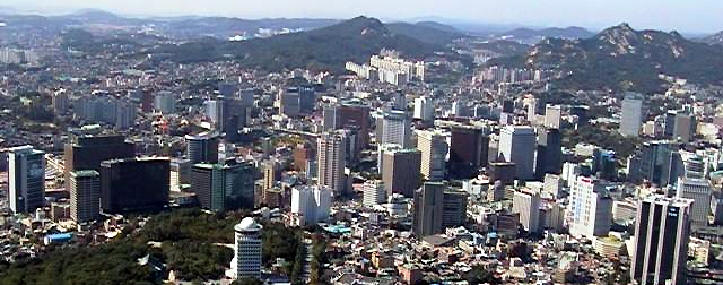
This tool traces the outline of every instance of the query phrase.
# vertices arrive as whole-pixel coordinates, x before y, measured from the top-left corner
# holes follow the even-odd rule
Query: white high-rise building
[[[339,195],[345,190],[346,182],[345,176],[347,143],[345,137],[336,133],[326,133],[317,139],[317,150],[318,184],[331,188],[335,196]]]
[[[420,171],[429,181],[441,180],[445,178],[446,169],[445,160],[448,150],[448,145],[445,136],[440,132],[436,130],[421,130],[417,132],[418,136],[418,148],[421,153]]]
[[[230,266],[231,268],[231,277],[237,279],[249,277],[252,278],[260,278],[262,265],[262,247],[261,232],[263,227],[255,222],[252,217],[244,217],[241,222],[234,227],[235,235],[235,254]]]
[[[34,149],[31,145],[8,148],[9,154],[9,171],[8,175],[9,179],[9,202],[11,210],[15,213],[32,213],[36,208],[43,207],[44,202],[45,162],[43,151]]]
[[[678,179],[677,196],[679,198],[685,198],[692,199],[694,202],[691,208],[690,221],[695,224],[704,225],[708,225],[708,214],[710,213],[710,209],[712,193],[712,189],[708,181],[704,179],[690,179],[682,177]]]
[[[71,218],[78,223],[91,222],[98,218],[100,211],[99,207],[100,201],[100,194],[101,190],[100,183],[100,176],[97,171],[89,170],[77,171],[69,172],[70,200],[70,210]]]
[[[413,118],[427,122],[433,121],[435,118],[435,105],[433,99],[425,96],[422,96],[415,98],[414,113]]]
[[[540,213],[541,201],[540,192],[528,189],[523,189],[520,191],[515,191],[513,198],[513,213],[520,213],[520,222],[525,230],[530,233],[540,233]]]
[[[533,169],[534,165],[534,156],[536,137],[533,129],[529,127],[521,127],[509,126],[504,128],[500,131],[500,135],[498,149],[498,158],[500,155],[505,162],[510,162],[515,163],[516,174],[516,178],[522,180],[528,180],[533,178],[534,173]]]
[[[396,144],[406,148],[410,146],[410,137],[411,131],[409,115],[404,111],[400,111],[392,110],[383,114],[380,138],[377,139],[380,145],[387,144]]]
[[[379,181],[367,181],[363,186],[363,205],[369,207],[374,207],[372,206],[383,204],[386,200],[387,193],[384,187],[383,182]]]
[[[171,92],[166,91],[162,91],[157,94],[154,99],[154,106],[155,110],[163,113],[168,114],[175,113],[176,106],[176,102],[175,97]]]
[[[596,236],[604,236],[608,235],[612,221],[612,201],[603,183],[594,179],[578,176],[570,192],[570,214],[569,233],[576,237],[584,237],[592,240]]]
[[[561,109],[560,105],[552,105],[548,104],[547,106],[546,104],[545,121],[545,127],[552,129],[560,129],[561,115]]]
[[[329,188],[318,185],[312,185],[308,186],[303,186],[292,189],[291,204],[291,224],[297,226],[312,225],[327,220],[329,216],[332,196],[332,192]]]
[[[631,137],[637,137],[642,124],[642,103],[643,105],[642,97],[638,94],[632,93],[628,93],[624,99],[621,104],[620,127],[619,131],[622,136]]]

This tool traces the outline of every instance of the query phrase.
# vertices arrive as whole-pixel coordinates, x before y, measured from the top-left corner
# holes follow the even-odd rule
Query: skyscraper
[[[537,158],[535,170],[536,178],[540,179],[544,177],[545,174],[550,173],[560,174],[562,157],[561,146],[561,135],[559,129],[540,129],[539,131],[537,149]]]
[[[444,179],[446,170],[445,159],[448,150],[448,146],[445,138],[441,132],[436,131],[420,130],[418,133],[418,148],[421,152],[420,171],[425,177],[426,179],[431,181]]]
[[[535,134],[532,128],[528,127],[517,127],[509,126],[502,129],[500,133],[498,152],[498,156],[505,162],[510,162],[515,163],[516,174],[516,178],[522,180],[528,180],[533,178],[534,156],[535,139]]]
[[[479,167],[487,165],[489,138],[483,135],[482,129],[471,127],[453,127],[451,132],[450,156],[449,160],[450,176],[458,179],[469,178],[475,175]]]
[[[346,142],[342,135],[335,133],[326,133],[317,139],[317,150],[318,184],[331,188],[335,196],[341,195],[345,191],[346,181],[345,177],[346,159],[345,155],[346,151]]]
[[[219,140],[217,136],[203,133],[205,134],[194,136],[187,135],[185,138],[187,145],[187,156],[190,160],[191,164],[206,163],[212,163],[210,164],[218,163],[218,152]]]
[[[326,221],[329,217],[332,197],[332,190],[327,187],[319,185],[309,185],[293,188],[291,195],[291,204],[292,224],[298,226],[313,225],[320,222]]]
[[[688,254],[688,244],[690,225],[689,220],[693,201],[689,199],[669,198],[662,196],[652,196],[639,201],[637,208],[634,242],[630,268],[631,280],[635,280],[639,284],[687,284],[686,275],[686,265]]]
[[[405,147],[410,147],[410,138],[411,132],[410,121],[408,115],[405,111],[394,111],[385,112],[381,121],[382,122],[381,126],[376,127],[382,131],[377,133],[378,137],[377,138],[379,145],[390,144],[396,144]]]
[[[435,105],[433,99],[429,97],[425,96],[421,96],[416,98],[415,97],[414,112],[413,118],[427,122],[434,121],[435,115]]]
[[[622,136],[629,137],[637,137],[642,123],[642,109],[643,99],[640,94],[632,93],[627,93],[621,104],[620,126],[619,131]]]
[[[77,223],[91,222],[97,219],[99,215],[100,194],[101,190],[100,183],[100,175],[98,172],[91,170],[86,170],[84,171],[76,171],[70,172],[69,182],[70,188],[70,210],[71,218]]]
[[[199,201],[202,208],[218,211],[222,211],[240,208],[252,208],[254,199],[254,184],[255,168],[250,164],[231,164],[227,165],[215,164],[194,164],[191,171],[192,189]]]
[[[520,214],[520,222],[525,230],[530,233],[540,233],[540,217],[541,203],[540,192],[528,189],[522,189],[522,190],[514,192],[512,213]]]
[[[171,114],[176,112],[176,100],[174,94],[170,92],[166,91],[162,91],[155,96],[154,109],[159,112],[166,114]]]
[[[412,229],[418,237],[440,233],[443,231],[442,222],[444,207],[444,184],[440,182],[425,182],[419,190],[415,191],[414,198],[413,220]]]
[[[677,153],[678,146],[676,143],[669,141],[651,141],[649,142],[644,142],[642,148],[642,155],[641,164],[639,170],[639,177],[647,180],[655,184],[659,187],[663,187],[675,181],[670,178],[673,177],[678,177],[670,171],[674,169],[673,164],[674,154]]]
[[[674,118],[672,139],[676,139],[684,142],[688,142],[695,137],[696,131],[696,119],[694,115],[686,112],[678,111]]]
[[[386,202],[387,193],[384,186],[384,182],[378,181],[367,181],[363,186],[363,205],[368,207],[372,207]]]
[[[612,223],[612,200],[609,195],[602,182],[579,175],[570,192],[570,201],[571,221],[569,231],[573,236],[591,239],[595,236],[604,236],[608,234]]]
[[[244,217],[240,223],[234,226],[235,238],[234,256],[230,266],[234,274],[236,279],[247,278],[260,278],[262,265],[262,247],[261,232],[263,227],[255,222],[252,217]]]
[[[118,158],[128,158],[136,156],[134,146],[131,142],[126,142],[123,136],[82,136],[74,139],[74,143],[66,144],[64,150],[64,154],[66,177],[69,177],[69,172],[73,171],[92,170],[100,173],[101,165],[102,161]]]
[[[9,155],[8,156],[9,171],[8,175],[9,199],[10,209],[15,213],[32,213],[36,208],[43,207],[45,191],[45,160],[43,151],[34,149],[33,146],[23,146],[8,148]]]
[[[399,193],[408,198],[412,197],[414,191],[418,188],[420,180],[420,171],[421,153],[416,149],[396,149],[387,151],[383,155],[383,170],[382,177],[387,196],[390,196],[394,193]]]
[[[560,129],[561,115],[561,109],[560,105],[553,105],[547,104],[546,106],[545,119],[545,127],[551,129]]]
[[[323,127],[324,131],[331,131],[339,129],[344,129],[355,130],[358,132],[357,143],[360,148],[366,148],[369,142],[369,106],[367,105],[356,102],[344,102],[340,104],[331,103],[323,106]]]
[[[709,182],[705,179],[689,178],[682,177],[678,179],[677,188],[677,198],[685,198],[693,200],[694,202],[690,208],[690,222],[699,225],[707,225],[711,206],[711,200],[713,192]]]
[[[140,157],[138,158],[114,159],[101,163],[101,205],[103,213],[113,214],[140,211],[151,211],[163,208],[168,202],[170,163],[169,158],[153,157]]]
[[[469,196],[468,192],[457,190],[448,189],[443,191],[443,201],[442,224],[442,228],[463,226],[467,219],[467,209]]]

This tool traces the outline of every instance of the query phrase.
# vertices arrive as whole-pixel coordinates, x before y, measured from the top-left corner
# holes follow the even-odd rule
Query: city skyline
[[[66,14],[85,9],[100,9],[126,16],[144,17],[177,16],[220,16],[242,18],[327,18],[344,19],[362,15],[379,18],[388,21],[403,21],[434,20],[450,24],[469,26],[482,25],[501,27],[549,27],[578,26],[595,30],[623,23],[642,29],[656,29],[666,31],[677,31],[690,34],[703,34],[720,32],[723,28],[723,23],[715,13],[723,9],[723,3],[710,0],[697,1],[694,5],[680,1],[588,1],[584,3],[568,0],[545,2],[526,0],[514,0],[503,3],[495,1],[448,1],[441,7],[437,1],[428,0],[418,1],[398,1],[393,4],[376,0],[363,3],[353,1],[337,2],[327,0],[313,1],[313,3],[282,0],[265,1],[263,5],[226,0],[212,0],[200,5],[193,1],[178,1],[160,0],[151,2],[135,0],[124,1],[122,5],[112,1],[69,0],[61,2],[54,0],[40,0],[30,4],[21,0],[9,0],[0,7],[0,15],[3,10],[35,14]]]

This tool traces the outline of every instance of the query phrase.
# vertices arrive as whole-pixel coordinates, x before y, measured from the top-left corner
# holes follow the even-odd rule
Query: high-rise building
[[[502,129],[500,133],[498,152],[498,156],[502,161],[515,163],[516,174],[516,178],[522,180],[528,180],[533,178],[534,156],[535,141],[536,139],[533,129],[529,127],[517,127],[509,126]]]
[[[470,127],[453,127],[451,131],[451,136],[449,166],[450,176],[457,179],[468,178],[476,175],[478,168],[487,165],[489,138],[483,135],[482,129]]]
[[[218,162],[218,152],[219,140],[216,135],[202,134],[197,136],[186,135],[185,138],[187,145],[187,156],[190,160],[191,164],[206,163],[214,164]]]
[[[672,161],[674,161],[674,156],[677,152],[678,146],[676,143],[668,141],[652,141],[648,142],[644,142],[642,148],[642,157],[640,161],[640,166],[637,170],[640,178],[645,179],[655,184],[659,187],[664,187],[669,184],[674,183],[677,176],[670,171],[674,169]]]
[[[317,161],[318,173],[317,178],[320,185],[328,187],[332,190],[335,196],[341,195],[345,191],[346,181],[345,177],[346,159],[346,142],[342,135],[335,133],[326,133],[317,139]]]
[[[686,264],[688,256],[688,242],[690,230],[689,220],[693,201],[689,199],[668,198],[663,196],[651,196],[637,202],[637,209],[635,231],[630,270],[631,279],[640,284],[687,284],[686,275]]]
[[[237,279],[248,278],[260,278],[262,266],[262,247],[261,232],[264,228],[255,222],[252,217],[244,217],[240,223],[234,226],[235,238],[234,257],[231,262],[230,266],[234,276],[233,277]]]
[[[8,157],[9,171],[8,175],[9,199],[10,209],[15,213],[31,213],[37,208],[43,207],[45,191],[45,160],[43,151],[34,149],[33,146],[23,146],[8,148]]]
[[[428,180],[432,181],[445,179],[446,171],[445,158],[448,151],[448,147],[445,136],[441,132],[433,130],[420,130],[418,133],[418,148],[421,152],[420,171],[425,177]]]
[[[70,104],[70,100],[66,90],[62,89],[55,92],[54,93],[52,97],[52,101],[53,111],[56,115],[61,114],[65,114],[68,112]]]
[[[381,126],[377,125],[377,129],[382,131],[377,133],[377,140],[379,145],[390,144],[396,144],[405,147],[410,147],[410,139],[411,133],[410,120],[407,112],[393,110],[384,113],[381,122]]]
[[[187,185],[191,184],[191,168],[192,166],[189,159],[177,158],[173,158],[170,163],[170,191],[181,191]]]
[[[528,189],[523,189],[515,192],[514,191],[512,212],[520,215],[520,222],[525,230],[530,233],[539,233],[541,228],[540,223],[541,201],[540,192]]]
[[[331,131],[339,129],[355,130],[358,134],[356,142],[359,148],[366,148],[369,142],[369,106],[367,105],[356,102],[344,102],[340,104],[328,104],[323,106],[323,127],[324,131]]]
[[[272,160],[267,160],[269,161],[264,161],[261,165],[261,169],[263,177],[262,184],[262,190],[266,191],[267,190],[273,188],[275,185],[276,181],[278,181],[280,177],[280,172],[277,165],[276,161]]]
[[[690,210],[690,222],[699,225],[708,225],[708,217],[711,207],[711,200],[713,192],[709,182],[705,179],[687,178],[682,177],[678,179],[677,186],[677,198],[685,198],[693,200],[694,202]]]
[[[103,213],[113,214],[140,211],[151,211],[163,208],[168,202],[170,163],[169,158],[155,157],[140,157],[138,158],[114,159],[101,162],[101,206]]]
[[[387,196],[390,196],[394,193],[399,193],[406,197],[411,198],[414,192],[418,187],[420,182],[420,171],[421,153],[416,149],[396,149],[387,151],[383,155],[383,167],[382,178]]]
[[[492,162],[488,164],[488,173],[491,183],[499,181],[503,185],[510,185],[514,182],[516,174],[516,166],[514,163],[506,162]]]
[[[592,239],[596,236],[604,236],[608,235],[612,221],[612,201],[607,190],[602,182],[579,175],[570,192],[570,203],[571,221],[569,224],[569,232],[574,236]]]
[[[379,205],[385,202],[387,197],[387,193],[384,186],[384,183],[380,181],[367,181],[363,186],[363,205],[368,207],[372,207],[376,205]]]
[[[434,121],[435,117],[435,105],[433,99],[429,97],[425,96],[421,96],[416,98],[415,97],[414,112],[413,118],[427,122]]]
[[[445,190],[443,194],[442,228],[463,226],[467,219],[467,208],[469,195],[467,191],[451,190]]]
[[[192,189],[199,201],[202,208],[218,211],[222,211],[240,208],[252,208],[254,199],[254,184],[255,168],[250,164],[231,164],[227,165],[215,164],[194,164],[191,171]]]
[[[176,112],[176,100],[174,94],[170,92],[166,91],[162,91],[155,96],[154,109],[159,112],[166,114],[171,114]]]
[[[310,185],[308,186],[302,186],[294,188],[291,193],[291,205],[292,225],[300,226],[311,225],[325,221],[329,218],[332,196],[332,190],[327,187],[319,185]]]
[[[227,139],[236,139],[238,136],[238,130],[246,124],[246,107],[241,100],[232,97],[222,96],[218,96],[216,99],[206,102],[207,116],[211,123],[215,126],[215,130],[222,134],[224,134]]]
[[[697,125],[695,115],[685,112],[679,111],[681,112],[677,112],[674,118],[673,131],[672,139],[676,139],[684,142],[688,142],[695,137]]]
[[[413,212],[412,229],[418,237],[440,233],[444,230],[442,225],[444,206],[444,191],[445,185],[441,182],[425,182],[421,188],[415,192],[413,205],[414,207]]]
[[[551,129],[560,129],[561,115],[561,109],[560,105],[552,105],[548,104],[546,105],[545,120],[545,127]]]
[[[66,177],[69,177],[69,172],[73,171],[92,170],[100,173],[101,165],[102,161],[118,158],[129,158],[135,156],[135,149],[132,143],[125,141],[124,137],[120,136],[82,136],[74,139],[74,142],[65,145],[64,154]]]
[[[537,153],[537,158],[535,172],[538,179],[542,178],[548,173],[560,174],[562,157],[561,146],[561,135],[559,129],[541,129],[538,136]]]
[[[620,126],[619,131],[622,136],[629,137],[637,137],[639,133],[642,122],[642,109],[643,99],[641,95],[634,93],[627,93],[621,104]]]
[[[76,171],[70,172],[69,180],[70,190],[70,213],[73,220],[78,223],[92,222],[98,218],[100,211],[100,194],[101,190],[100,183],[100,175],[98,172],[91,170],[86,170],[84,171]]]

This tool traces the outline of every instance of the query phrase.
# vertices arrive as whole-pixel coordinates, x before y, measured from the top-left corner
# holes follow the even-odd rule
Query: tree
[[[484,283],[493,284],[497,284],[501,282],[501,280],[495,276],[491,271],[481,266],[475,266],[469,271],[465,275],[465,279],[471,284],[486,284]]]
[[[260,280],[256,278],[250,277],[246,277],[235,280],[233,283],[233,285],[263,285],[263,282]]]

